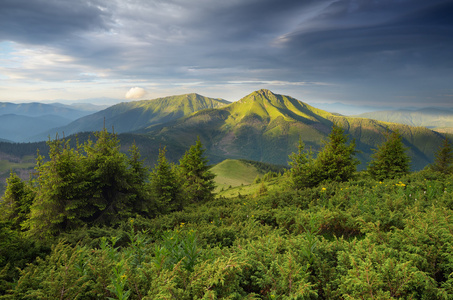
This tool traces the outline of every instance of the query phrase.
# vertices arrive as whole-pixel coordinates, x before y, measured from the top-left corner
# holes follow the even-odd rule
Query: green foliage
[[[436,154],[436,157],[434,162],[430,167],[433,171],[438,172],[445,174],[449,174],[453,173],[453,150],[449,141],[446,137],[443,143],[443,144],[439,149]]]
[[[155,166],[151,174],[151,190],[154,198],[161,213],[167,213],[171,211],[182,209],[182,205],[181,184],[177,176],[175,168],[167,160],[165,156],[166,148],[164,147],[159,150],[158,162]]]
[[[30,212],[30,208],[32,204],[35,195],[32,189],[24,182],[17,176],[17,174],[11,171],[10,176],[6,181],[7,187],[4,194],[3,199],[0,203],[0,220],[8,220],[12,222],[14,229],[21,229],[21,227],[27,219]]]
[[[49,161],[43,162],[44,158],[39,155],[36,168],[37,176],[32,187],[36,194],[30,208],[30,213],[25,224],[29,230],[28,235],[36,237],[49,237],[78,228],[85,224],[103,224],[110,225],[134,215],[156,213],[149,195],[149,190],[147,182],[148,173],[141,162],[137,147],[131,147],[131,157],[129,158],[119,150],[119,143],[115,135],[109,133],[105,130],[95,133],[96,143],[90,140],[82,146],[78,145],[74,148],[70,147],[69,141],[57,139],[49,142]]]
[[[215,187],[214,179],[215,175],[210,171],[210,168],[207,164],[208,160],[204,156],[205,151],[199,138],[198,138],[195,145],[191,146],[184,156],[181,158],[179,168],[179,174],[183,183],[182,186],[183,192],[188,202],[201,202],[213,199],[213,191]]]
[[[137,147],[131,147],[129,158],[120,154],[116,137],[101,132],[97,134],[98,140],[73,149],[64,140],[50,143],[50,161],[38,158],[36,180],[25,183],[11,174],[9,203],[29,203],[21,201],[31,191],[34,198],[27,223],[36,231],[41,228],[45,236],[60,232],[59,239],[41,239],[45,244],[43,248],[18,229],[15,210],[6,210],[0,223],[0,299],[288,299],[449,299],[453,294],[453,183],[451,175],[428,170],[379,181],[362,172],[356,176],[327,178],[317,186],[294,189],[284,183],[289,179],[270,172],[245,196],[248,186],[238,187],[243,194],[232,198],[213,197],[211,188],[205,188],[206,196],[194,199],[190,197],[198,192],[200,179],[194,181],[195,189],[186,184],[184,194],[192,199],[177,209],[173,209],[170,189],[155,188],[172,186],[171,182],[187,182],[197,175],[207,181],[211,180],[200,140],[182,158],[177,175],[165,158],[165,148],[160,151],[158,161],[148,183],[148,172],[143,167]],[[347,170],[354,169],[354,147],[346,145],[344,132],[334,127],[331,140],[326,143],[324,157],[337,156],[321,161],[334,170],[341,161]],[[299,152],[291,156],[293,168],[310,166],[299,142]],[[117,216],[113,218],[104,210],[111,206]],[[32,223],[39,219],[43,223],[42,227]],[[45,206],[49,214],[37,211]],[[88,196],[80,191],[89,191]]]
[[[290,161],[289,164],[291,168],[289,172],[290,175],[291,187],[296,189],[300,189],[313,186],[316,184],[316,176],[315,172],[313,155],[311,151],[307,153],[304,152],[304,143],[300,138],[297,153],[292,153],[289,157]]]
[[[372,177],[378,180],[381,180],[389,178],[394,178],[408,173],[410,169],[410,159],[406,153],[406,149],[403,144],[402,138],[397,130],[392,132],[386,131],[386,141],[378,147],[378,148],[372,156],[373,160],[368,164],[368,171]]]
[[[328,137],[328,141],[324,141],[324,146],[318,154],[314,163],[314,175],[316,182],[329,181],[336,181],[343,182],[351,179],[359,162],[354,156],[357,152],[355,149],[355,142],[354,140],[347,146],[347,136],[342,128],[334,124],[331,132]]]

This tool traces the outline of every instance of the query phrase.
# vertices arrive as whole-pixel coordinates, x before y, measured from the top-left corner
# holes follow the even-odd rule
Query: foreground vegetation
[[[85,201],[76,202],[56,197],[59,190],[32,182],[24,183],[11,176],[3,203],[0,244],[0,290],[2,299],[344,299],[453,299],[453,184],[451,170],[451,150],[447,141],[438,157],[445,168],[431,168],[415,173],[408,173],[405,159],[388,179],[375,166],[387,167],[383,162],[370,165],[371,172],[352,172],[355,166],[353,143],[347,145],[342,131],[334,128],[319,161],[301,150],[290,157],[292,168],[286,174],[255,179],[257,190],[229,198],[223,196],[213,197],[212,175],[203,158],[203,150],[198,140],[176,166],[166,163],[164,148],[149,180],[143,180],[137,195],[133,189],[142,171],[137,154],[132,148],[130,157],[116,156],[115,146],[111,148],[126,175],[135,178],[127,185],[125,179],[107,185],[89,185],[99,195],[117,195],[106,197],[107,206],[118,207],[112,199],[128,199],[128,207],[110,218],[101,204],[97,210],[87,205]],[[59,199],[66,209],[55,212],[43,235],[33,230],[32,221],[41,208],[36,199],[46,200]],[[79,150],[81,165],[92,166],[93,174],[84,169],[85,174],[98,176],[113,156],[89,156],[89,152],[107,141],[115,143],[105,132],[103,138],[86,145],[88,152]],[[399,148],[398,135],[389,135],[388,141],[376,151],[376,162],[380,162],[389,146]],[[37,169],[44,172],[53,165],[51,161],[38,164]],[[16,211],[4,212],[19,200],[23,204]],[[327,172],[338,167],[337,160],[343,165],[345,172]],[[68,178],[74,180],[76,172],[69,167]],[[97,169],[91,163],[90,157],[98,157]],[[75,208],[83,215],[71,215]],[[172,176],[174,185],[169,181],[161,180]],[[52,184],[63,184],[60,178]],[[76,196],[78,190],[74,188],[71,192]]]

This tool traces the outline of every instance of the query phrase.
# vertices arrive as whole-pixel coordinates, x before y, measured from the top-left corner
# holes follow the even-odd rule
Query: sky
[[[453,1],[428,0],[174,0],[0,0],[0,102],[60,101],[84,102],[102,98],[124,101],[153,98],[189,93],[235,101],[258,89],[265,88],[279,94],[288,95],[308,103],[340,102],[353,105],[390,106],[453,106]]]

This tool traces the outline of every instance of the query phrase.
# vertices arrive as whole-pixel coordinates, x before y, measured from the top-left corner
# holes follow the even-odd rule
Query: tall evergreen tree
[[[342,182],[350,179],[356,170],[359,160],[354,157],[357,152],[355,149],[355,142],[353,139],[349,145],[346,144],[348,137],[342,128],[334,124],[331,132],[328,137],[328,140],[324,142],[324,147],[318,154],[316,159],[314,169],[315,179],[319,182],[326,180],[330,180]]]
[[[95,133],[97,139],[94,143],[90,139],[84,146],[73,149],[69,146],[69,141],[59,140],[49,141],[49,161],[43,163],[43,157],[39,156],[37,162],[37,177],[35,181],[36,194],[30,209],[29,219],[25,223],[29,229],[30,235],[46,237],[77,228],[84,224],[92,225],[97,224],[111,225],[120,220],[139,214],[149,215],[152,211],[153,207],[148,193],[149,189],[147,184],[148,174],[143,166],[136,146],[130,147],[131,158],[120,152],[119,142],[116,135],[109,133],[105,130]]]
[[[161,213],[166,213],[174,210],[178,210],[182,209],[181,194],[181,186],[176,174],[175,169],[167,160],[165,155],[166,151],[165,146],[159,150],[158,161],[151,174],[151,188],[153,196],[157,203],[158,209]]]
[[[308,153],[303,150],[305,146],[302,140],[303,139],[299,139],[298,149],[298,153],[292,153],[289,157],[290,160],[289,165],[291,166],[290,173],[291,187],[296,189],[300,189],[311,186],[316,185],[316,181],[314,171],[314,160],[312,156],[312,152],[310,150]]]
[[[15,172],[11,171],[10,173],[10,177],[6,179],[6,189],[2,201],[0,201],[0,219],[6,221],[12,222],[12,229],[20,230],[23,224],[28,218],[30,212],[30,208],[33,201],[34,196],[34,192],[31,187],[18,176]]]
[[[30,234],[36,236],[50,236],[66,230],[78,227],[81,223],[80,219],[86,216],[87,212],[81,209],[89,200],[88,195],[84,192],[88,184],[86,180],[82,162],[82,157],[80,153],[69,147],[69,141],[57,139],[48,142],[49,148],[49,158],[51,159],[43,164],[43,156],[38,156],[36,169],[38,178],[36,180],[36,195],[30,210],[30,216],[26,223]]]
[[[119,220],[133,216],[138,213],[143,213],[150,200],[146,198],[147,185],[145,184],[147,180],[147,174],[143,171],[137,148],[131,148],[132,154],[129,160],[125,154],[120,152],[119,140],[115,134],[111,134],[104,128],[102,131],[95,133],[97,139],[94,144],[91,140],[83,146],[87,156],[85,164],[86,172],[89,177],[90,185],[88,192],[91,197],[90,206],[95,212],[89,221],[100,224],[112,224]]]
[[[199,138],[198,138],[195,145],[192,145],[190,148],[180,160],[179,172],[181,177],[184,196],[191,202],[199,202],[213,199],[213,191],[215,188],[215,184],[214,180],[215,176],[209,169],[211,168],[207,164],[208,160],[203,155],[205,151]]]
[[[369,164],[367,170],[372,177],[378,180],[389,179],[397,177],[408,173],[410,169],[410,158],[406,153],[406,149],[403,144],[402,138],[398,131],[389,132],[387,129],[386,136],[386,141],[375,150],[372,156],[372,160]]]
[[[435,156],[435,160],[433,164],[430,166],[433,171],[439,172],[445,174],[449,174],[453,173],[453,149],[450,142],[449,142],[448,138],[445,138],[443,143],[440,147]]]

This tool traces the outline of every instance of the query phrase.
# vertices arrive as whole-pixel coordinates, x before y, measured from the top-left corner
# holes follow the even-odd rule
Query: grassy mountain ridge
[[[47,134],[55,135],[55,132],[63,132],[67,135],[87,131],[96,131],[102,129],[105,123],[106,128],[114,128],[115,132],[120,133],[129,132],[133,131],[156,124],[168,122],[200,110],[224,106],[230,102],[224,100],[205,97],[197,94],[186,94],[184,95],[173,96],[149,100],[145,100],[120,103],[98,112],[79,119],[63,127],[57,128]],[[37,136],[37,140],[41,140],[46,136],[44,135]]]
[[[208,155],[217,157],[242,158],[278,164],[286,164],[290,153],[296,151],[297,143],[300,135],[307,147],[311,147],[315,153],[322,147],[322,140],[326,139],[331,129],[333,122],[343,127],[350,137],[356,139],[357,149],[362,152],[357,155],[363,163],[360,168],[365,167],[373,151],[384,139],[385,130],[399,130],[413,160],[413,169],[421,169],[432,161],[433,155],[444,137],[440,134],[423,127],[415,127],[393,123],[384,122],[363,118],[356,118],[335,115],[315,108],[289,96],[277,95],[267,90],[259,90],[227,106],[214,109],[200,111],[170,123],[160,125],[156,127],[149,127],[141,132],[155,137],[162,142],[183,145],[200,137],[206,146]]]

